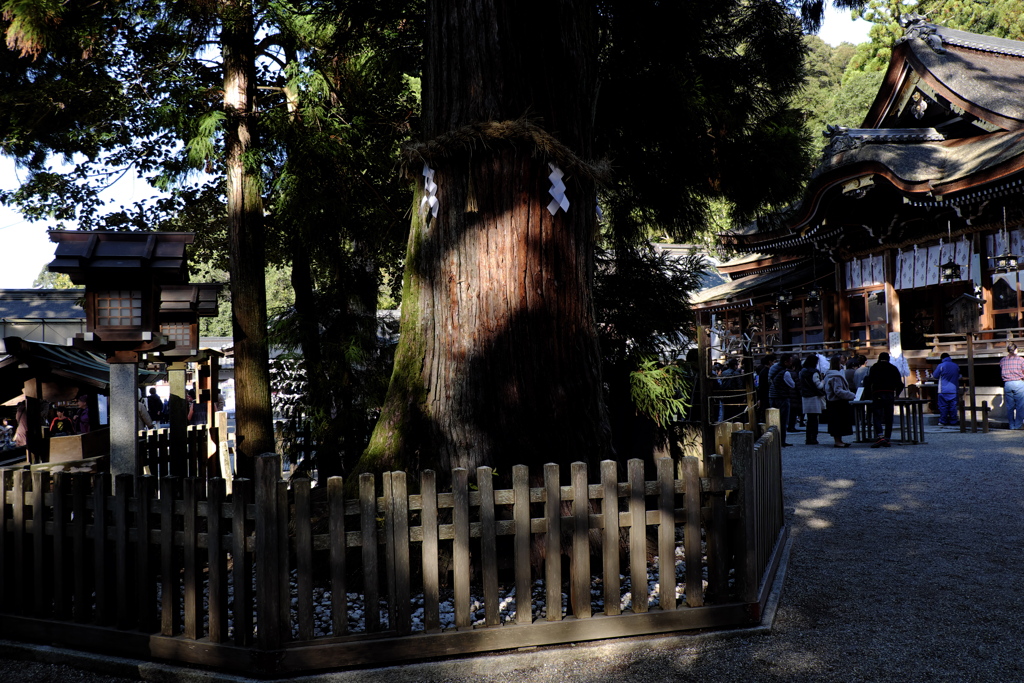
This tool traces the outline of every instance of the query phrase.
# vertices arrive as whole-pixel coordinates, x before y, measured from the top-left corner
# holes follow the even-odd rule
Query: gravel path
[[[303,678],[320,683],[472,681],[560,682],[671,681],[1024,681],[1024,642],[1020,636],[1024,605],[1024,502],[1020,496],[1024,470],[1024,434],[1001,429],[985,435],[930,430],[927,445],[873,449],[863,446],[840,450],[825,445],[784,448],[786,511],[793,541],[782,597],[771,633],[738,637],[652,638],[539,650],[367,672],[351,672]],[[0,682],[103,681],[111,683],[127,680],[51,665],[0,658]],[[157,667],[131,676],[151,680],[184,680],[171,669]],[[191,675],[190,679],[231,680]]]

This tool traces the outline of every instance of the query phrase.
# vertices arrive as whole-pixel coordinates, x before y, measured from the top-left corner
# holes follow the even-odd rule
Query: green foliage
[[[611,2],[606,24],[607,42],[602,53],[602,86],[597,108],[600,152],[614,163],[613,177],[600,200],[619,244],[642,241],[650,231],[667,232],[676,240],[686,241],[705,228],[712,200],[728,198],[734,220],[744,220],[766,206],[782,204],[796,197],[809,166],[808,143],[799,112],[789,104],[803,80],[803,47],[799,22],[776,0],[724,0],[720,2],[662,2],[655,0]]]
[[[694,337],[694,317],[688,297],[700,287],[708,265],[702,256],[674,257],[645,245],[598,252],[594,297],[599,340],[602,356],[602,370],[616,450],[624,453],[630,450],[630,435],[637,412],[650,418],[660,427],[666,427],[669,413],[679,412],[678,401],[684,401],[689,394],[689,388],[674,371],[668,369]]]
[[[890,60],[893,45],[905,32],[899,21],[905,15],[917,11],[917,0],[870,0],[865,7],[853,10],[852,15],[856,18],[861,18],[874,24],[869,30],[870,41],[858,45],[856,53],[850,61],[848,69],[867,72],[876,71],[885,71]]]
[[[32,287],[38,289],[71,289],[77,287],[66,273],[56,273],[50,272],[47,266],[45,265],[33,282]]]
[[[827,141],[822,134],[828,125],[859,127],[880,86],[884,73],[879,71],[864,71],[848,68],[856,49],[852,44],[844,43],[833,48],[816,36],[804,36],[808,50],[806,66],[807,75],[798,99],[804,106],[805,125],[808,133],[815,141],[816,150],[819,156]]]
[[[927,16],[929,22],[955,29],[996,37],[1020,41],[1024,39],[1024,6],[1017,0],[922,0],[919,5],[917,11]]]
[[[690,405],[689,399],[694,380],[677,365],[660,365],[656,358],[641,359],[638,369],[630,373],[630,395],[639,412],[652,420],[660,427],[665,428],[671,421],[680,419]]]

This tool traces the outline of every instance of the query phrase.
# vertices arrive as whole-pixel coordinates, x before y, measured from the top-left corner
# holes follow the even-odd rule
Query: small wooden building
[[[812,349],[841,348],[872,357],[891,346],[900,348],[911,366],[910,383],[925,379],[941,351],[951,350],[955,358],[966,358],[965,341],[972,332],[979,384],[1002,390],[996,365],[1008,339],[1018,339],[1024,330],[1024,303],[1018,265],[1024,246],[1024,43],[967,33],[929,24],[921,16],[910,16],[905,35],[894,48],[887,74],[860,129],[829,128],[830,141],[801,201],[780,220],[765,220],[721,236],[723,243],[742,255],[719,268],[734,279],[699,295],[695,303],[719,344],[754,355],[772,348]]]

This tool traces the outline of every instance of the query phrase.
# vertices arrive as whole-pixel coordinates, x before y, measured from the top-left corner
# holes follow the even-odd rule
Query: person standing
[[[960,369],[948,353],[941,353],[940,362],[933,374],[938,382],[938,388],[937,403],[939,411],[939,418],[938,425],[943,426],[953,426],[958,424],[957,403],[960,375]]]
[[[148,413],[154,422],[163,422],[162,415],[163,402],[157,394],[157,391],[155,387],[150,387],[146,401]]]
[[[888,352],[881,352],[877,360],[871,367],[865,380],[864,393],[871,399],[876,441],[871,448],[884,447],[889,447],[892,429],[894,407],[896,398],[903,388],[903,382],[901,373],[890,361],[890,356]]]
[[[824,401],[823,403],[822,377],[818,370],[818,357],[815,353],[806,357],[799,373],[799,390],[801,397],[801,409],[806,418],[805,445],[818,445],[817,437],[819,426],[819,417],[822,412]]]
[[[768,374],[776,359],[775,353],[769,353],[761,359],[761,363],[757,370],[756,375],[757,418],[759,423],[765,423],[765,412],[769,405],[769,385]]]
[[[790,402],[789,411],[789,432],[795,432],[801,431],[805,424],[802,407],[802,398],[799,387],[799,372],[801,368],[800,360],[798,355],[792,354],[787,372],[791,376],[792,382],[789,386],[789,398]]]
[[[1004,383],[1004,401],[1009,429],[1016,430],[1024,427],[1024,359],[1017,354],[1017,345],[1011,341],[1006,345],[1007,355],[1000,359],[1000,368],[1002,379]]]
[[[792,357],[784,353],[771,368],[768,374],[769,390],[769,403],[771,408],[779,409],[779,418],[782,446],[792,445],[787,442],[787,429],[790,403],[789,392],[793,385],[792,377],[788,372]]]
[[[867,358],[862,354],[858,354],[856,357],[856,362],[854,374],[854,381],[850,385],[850,389],[855,392],[859,388],[863,387],[864,380],[865,380],[870,369],[866,364]]]
[[[84,434],[91,432],[91,419],[88,407],[88,395],[79,395],[76,400],[77,402],[78,412],[74,419],[78,433]]]
[[[723,400],[723,421],[732,422],[743,410],[741,395],[743,391],[743,384],[739,358],[733,357],[728,360],[725,368],[720,375],[720,384],[724,393]]]
[[[843,437],[853,433],[852,427],[853,419],[850,401],[856,396],[850,389],[843,367],[842,357],[833,357],[830,362],[830,369],[825,375],[823,382],[826,404],[826,411],[828,422],[828,432],[834,439],[834,448],[841,448],[849,447],[849,443],[843,442]]]
[[[48,433],[51,438],[73,435],[75,433],[73,423],[71,419],[65,415],[65,410],[62,406],[55,409],[56,414],[49,427]]]

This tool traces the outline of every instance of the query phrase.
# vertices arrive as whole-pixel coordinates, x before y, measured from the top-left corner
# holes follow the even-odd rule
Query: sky
[[[47,237],[47,228],[54,226],[41,222],[30,223],[10,208],[0,206],[0,289],[29,289],[46,264],[52,260],[55,244]],[[845,41],[855,44],[866,41],[870,24],[862,20],[850,20],[849,11],[837,11],[830,7],[826,11],[822,28],[817,35],[833,46]],[[115,206],[124,205],[152,196],[153,192],[143,180],[131,177],[125,177],[102,195]],[[0,156],[0,189],[11,190],[19,186],[18,175],[12,160]]]

